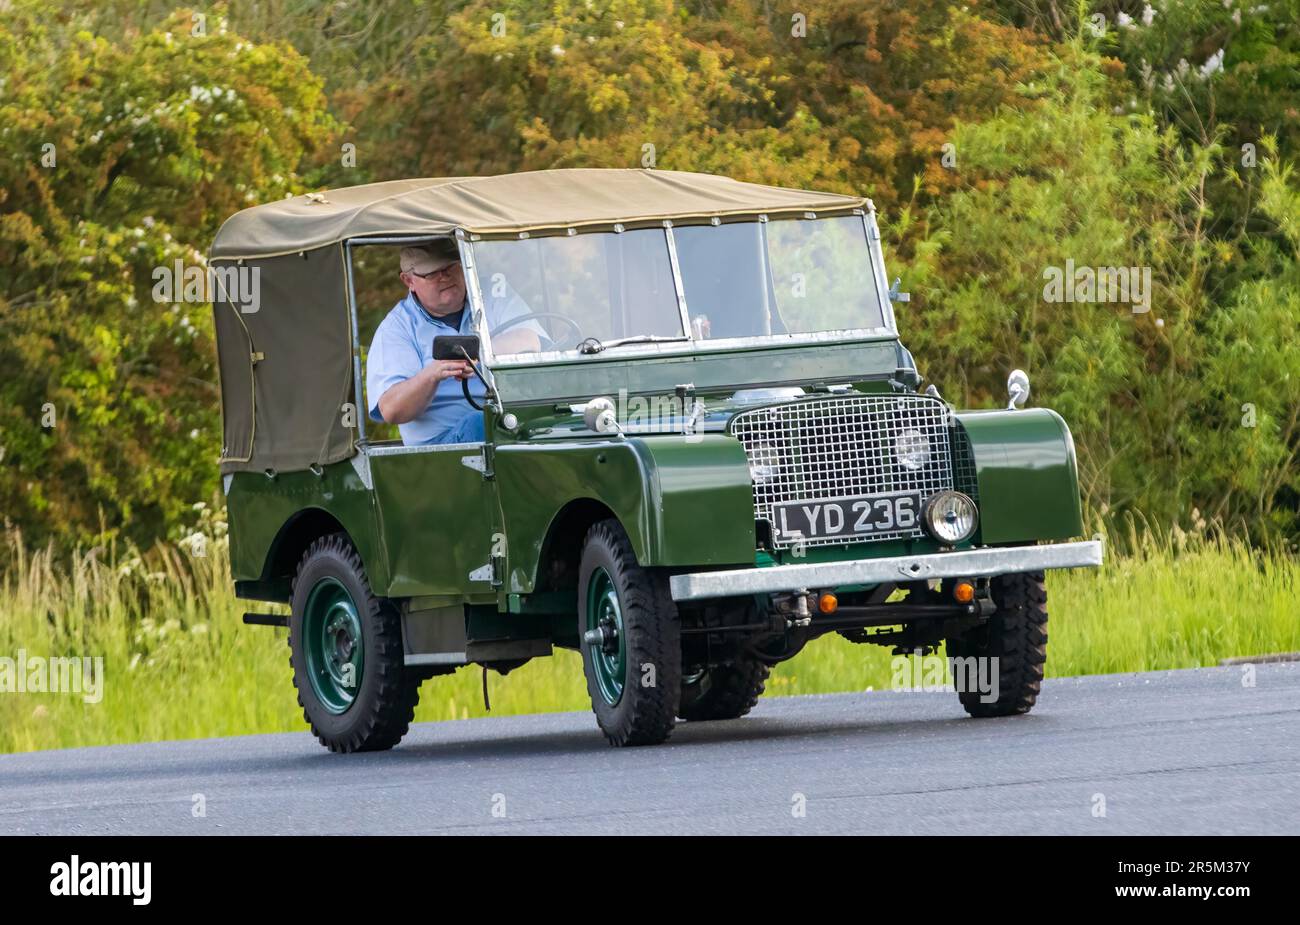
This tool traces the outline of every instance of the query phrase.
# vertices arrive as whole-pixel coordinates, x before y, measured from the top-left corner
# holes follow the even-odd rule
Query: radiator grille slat
[[[918,492],[924,501],[937,492],[954,488],[951,453],[948,408],[941,400],[919,395],[863,396],[807,400],[743,412],[732,419],[729,430],[742,442],[749,460],[753,483],[756,519],[770,523],[776,547],[791,547],[800,538],[779,535],[772,508],[786,502]],[[899,443],[917,443],[921,437],[928,443],[928,460],[917,470],[900,464],[895,453]],[[871,535],[872,541],[924,535],[919,528]],[[802,539],[804,546],[845,543],[845,536]]]

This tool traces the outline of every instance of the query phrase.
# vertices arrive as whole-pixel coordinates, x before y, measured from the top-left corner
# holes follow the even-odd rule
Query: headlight
[[[895,456],[898,462],[905,467],[912,470],[920,470],[929,461],[930,451],[930,445],[927,437],[918,430],[910,428],[903,431],[895,440],[894,446]]]
[[[777,446],[770,443],[756,443],[749,450],[749,469],[752,481],[756,484],[762,484],[774,479],[780,474],[780,454]]]
[[[968,538],[974,533],[978,520],[977,508],[972,499],[963,493],[955,491],[943,491],[931,497],[927,502],[923,511],[923,524],[927,532],[936,540],[947,545],[954,545]]]

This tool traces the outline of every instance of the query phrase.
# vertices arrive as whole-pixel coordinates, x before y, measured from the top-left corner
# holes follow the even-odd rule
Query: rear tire
[[[599,727],[611,745],[618,747],[659,744],[667,739],[674,728],[681,690],[681,652],[679,615],[668,589],[667,576],[638,566],[629,538],[617,520],[609,519],[595,524],[586,535],[579,571],[579,635],[588,690]]]
[[[981,718],[1026,714],[1032,709],[1040,692],[1046,658],[1048,610],[1044,573],[1040,571],[1000,576],[991,579],[990,590],[996,609],[987,623],[947,640],[947,655],[958,657],[997,658],[999,687],[997,700],[983,702],[981,692],[971,690],[959,692],[960,703],[972,717]]]
[[[294,684],[304,716],[319,741],[333,752],[384,751],[396,745],[409,729],[419,697],[420,676],[405,669],[400,615],[391,601],[373,596],[359,554],[343,533],[318,538],[303,555],[292,585],[289,643]]]
[[[705,671],[697,677],[684,680],[678,714],[679,718],[692,722],[736,719],[745,715],[752,709],[763,692],[771,669],[763,663],[742,658],[726,665],[716,666]]]

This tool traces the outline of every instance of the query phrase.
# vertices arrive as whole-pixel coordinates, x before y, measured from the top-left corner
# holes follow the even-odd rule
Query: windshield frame
[[[583,354],[576,349],[543,351],[496,356],[492,350],[474,254],[474,242],[480,237],[458,230],[456,234],[462,256],[474,328],[480,339],[483,362],[491,368],[504,369],[665,356],[686,356],[760,347],[782,347],[898,338],[897,324],[890,299],[875,209],[857,209],[819,213],[808,212],[798,218],[781,218],[790,221],[815,221],[852,215],[860,218],[868,249],[883,326],[791,334],[773,334],[697,340],[692,327],[680,269],[673,220],[662,221],[683,333],[681,340],[653,343],[629,343],[591,354]],[[743,221],[765,224],[770,220],[765,213]],[[704,220],[680,221],[676,224],[701,224]]]

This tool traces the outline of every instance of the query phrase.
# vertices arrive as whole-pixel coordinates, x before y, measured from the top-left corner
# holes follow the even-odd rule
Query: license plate
[[[921,495],[912,493],[883,496],[870,496],[800,501],[779,504],[774,507],[775,525],[784,538],[799,536],[805,539],[841,537],[852,538],[911,531],[918,527],[921,508]]]

